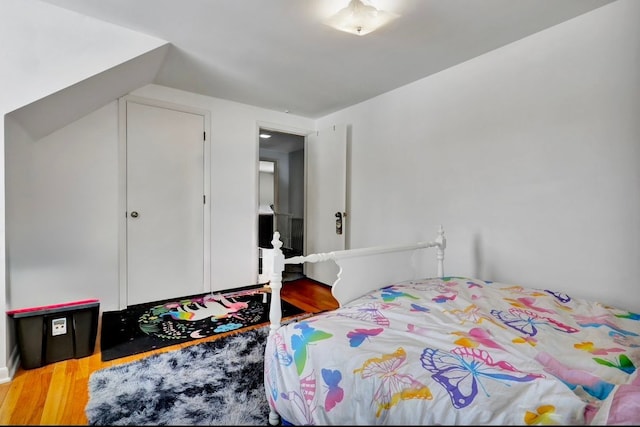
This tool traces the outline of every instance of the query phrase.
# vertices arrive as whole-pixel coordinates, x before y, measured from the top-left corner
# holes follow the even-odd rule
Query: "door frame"
[[[256,191],[254,221],[254,231],[255,251],[252,257],[254,265],[254,275],[256,278],[256,283],[260,283],[261,277],[259,273],[259,260],[260,256],[259,239],[259,205],[260,201],[259,186],[259,175],[260,149],[260,139],[259,134],[261,129],[265,130],[290,134],[304,137],[304,143],[306,148],[306,141],[307,135],[316,131],[312,129],[299,128],[270,122],[257,121],[255,129],[255,138],[256,142],[255,149],[255,153],[256,161],[254,169],[256,171],[255,184]],[[304,195],[304,210],[303,214],[304,222],[304,229],[303,234],[306,233],[307,199],[306,190],[307,183],[306,168],[306,154],[305,152]],[[303,250],[306,252],[306,248]]]
[[[127,173],[126,169],[127,161],[127,103],[132,102],[145,105],[179,111],[203,116],[205,135],[203,143],[204,158],[203,171],[203,189],[205,200],[203,207],[203,290],[211,290],[211,208],[212,202],[210,194],[211,170],[211,118],[208,110],[154,99],[131,95],[126,95],[118,99],[118,238],[119,278],[119,310],[127,309],[128,304],[127,297],[128,283],[127,274],[128,270],[127,261]]]

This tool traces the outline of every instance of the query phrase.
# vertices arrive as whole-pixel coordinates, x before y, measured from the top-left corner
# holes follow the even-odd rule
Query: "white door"
[[[204,117],[200,114],[128,101],[126,107],[126,255],[127,305],[136,304],[197,294],[205,292],[204,269],[204,148],[205,130]]]
[[[346,125],[336,125],[334,127],[316,132],[307,136],[305,149],[306,163],[306,189],[305,193],[306,205],[305,254],[328,252],[345,249],[346,219],[346,178],[347,156],[346,142],[347,138]],[[326,262],[318,264],[307,263],[305,273],[308,277],[331,286],[336,279],[338,270],[337,266],[331,262]],[[339,235],[336,223],[338,213],[341,217],[342,229]]]

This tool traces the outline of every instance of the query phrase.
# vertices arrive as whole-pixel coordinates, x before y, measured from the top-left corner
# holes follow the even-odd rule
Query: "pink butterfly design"
[[[450,295],[439,295],[431,299],[436,303],[444,303],[448,301],[452,301],[456,299],[457,295],[458,294],[454,294]]]
[[[325,410],[328,412],[332,410],[335,406],[343,400],[344,394],[344,390],[338,385],[342,379],[342,375],[340,371],[336,370],[322,369],[321,372],[324,381],[328,388],[327,394],[325,398]]]
[[[504,349],[501,345],[492,340],[489,331],[481,328],[472,328],[468,333],[462,332],[455,332],[451,333],[462,337],[454,342],[456,344],[465,347],[469,347],[474,348],[479,345],[483,345],[486,347],[500,349]]]
[[[416,326],[413,324],[407,324],[407,332],[413,333],[424,336],[428,336],[429,332],[427,328],[420,327]]]
[[[385,329],[381,328],[369,329],[364,329],[358,328],[347,333],[349,339],[351,347],[358,347],[366,339],[370,337],[379,335]]]
[[[540,316],[531,311],[517,308],[511,308],[507,311],[499,310],[491,310],[491,314],[503,322],[507,326],[527,335],[534,336],[537,334],[539,326],[549,326],[561,332],[572,333],[578,332],[579,330],[571,326],[562,323],[552,318],[544,316]]]
[[[576,389],[580,385],[584,391],[600,400],[606,399],[614,388],[614,384],[605,381],[589,372],[580,369],[576,369],[559,361],[550,354],[543,351],[535,355],[534,359],[540,363],[546,372],[560,379],[572,390]]]
[[[599,315],[590,316],[582,315],[573,315],[578,324],[583,327],[597,327],[606,326],[623,335],[632,336],[639,336],[636,333],[622,329],[614,322],[614,317],[610,314],[603,314]]]

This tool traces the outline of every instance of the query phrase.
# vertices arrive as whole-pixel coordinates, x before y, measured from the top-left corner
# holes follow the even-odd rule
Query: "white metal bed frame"
[[[280,293],[282,286],[282,274],[285,264],[300,264],[308,262],[313,263],[328,261],[333,261],[338,265],[339,270],[336,281],[332,284],[332,294],[341,306],[369,292],[394,283],[406,280],[416,279],[415,254],[417,250],[432,247],[436,247],[437,267],[437,277],[444,277],[444,251],[446,247],[446,239],[441,225],[434,241],[394,246],[381,246],[337,251],[285,258],[281,249],[283,244],[280,240],[280,234],[276,230],[272,241],[273,249],[263,249],[263,271],[270,279],[268,286],[271,290],[271,299],[269,315],[270,323],[270,335],[281,326],[282,314]]]
[[[339,267],[337,278],[332,285],[332,294],[341,306],[371,291],[402,281],[423,278],[416,277],[415,254],[420,249],[436,247],[437,277],[444,277],[444,252],[446,245],[443,227],[439,227],[436,239],[430,242],[420,242],[412,244],[396,246],[382,246],[338,251],[285,258],[281,249],[283,244],[278,231],[274,232],[272,243],[274,249],[263,249],[263,274],[270,278],[271,298],[269,310],[270,329],[269,337],[281,326],[282,314],[281,300],[282,276],[285,264],[315,263],[333,260]],[[268,422],[272,425],[278,425],[281,417],[271,409]]]

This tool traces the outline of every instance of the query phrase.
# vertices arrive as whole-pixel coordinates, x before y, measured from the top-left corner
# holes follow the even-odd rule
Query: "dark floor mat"
[[[268,323],[270,294],[267,288],[257,285],[212,294],[209,293],[131,306],[122,311],[103,311],[100,343],[102,361],[107,361],[197,339],[261,324]],[[282,300],[283,318],[301,314],[305,311]]]

